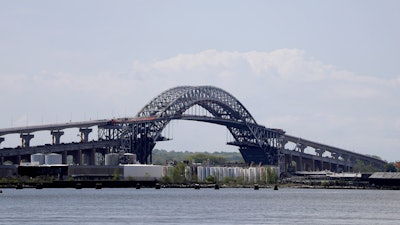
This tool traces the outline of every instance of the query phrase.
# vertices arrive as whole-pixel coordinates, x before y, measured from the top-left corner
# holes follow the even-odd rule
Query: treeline
[[[239,152],[215,152],[211,153],[207,152],[191,152],[187,151],[183,152],[154,149],[153,151],[152,158],[153,164],[160,165],[164,165],[170,162],[181,162],[185,161],[197,163],[208,163],[211,165],[236,164],[240,164],[245,162]]]

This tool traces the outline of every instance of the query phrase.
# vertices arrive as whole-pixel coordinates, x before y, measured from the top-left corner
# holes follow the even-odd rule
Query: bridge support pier
[[[51,131],[52,138],[52,142],[53,146],[55,144],[58,144],[56,145],[60,144],[60,140],[61,136],[65,133],[63,131],[57,130],[53,130],[55,131]]]
[[[316,160],[312,159],[312,171],[315,171],[315,161]]]
[[[82,165],[83,165],[83,163],[82,150],[78,150],[76,153],[76,160],[77,164]]]
[[[304,169],[302,156],[299,156],[299,161],[298,166],[297,170],[298,168],[298,171],[303,171]]]
[[[350,156],[348,155],[342,155],[342,159],[343,158],[345,162],[344,171],[346,172],[350,171],[350,169],[348,165],[349,159],[350,161]]]
[[[322,157],[325,151],[325,150],[320,149],[316,149],[315,151],[318,156],[321,157]]]
[[[67,159],[68,155],[66,150],[65,149],[62,153],[62,164],[67,164]]]
[[[89,140],[89,135],[92,131],[92,129],[90,128],[81,128],[80,127],[79,132],[81,132],[81,142],[88,142]]]
[[[35,136],[32,134],[26,133],[28,134],[20,134],[20,138],[22,139],[22,147],[30,147],[30,140]]]
[[[80,153],[81,157],[80,162],[81,165],[95,165],[96,159],[96,149],[88,149],[86,150],[82,150]]]

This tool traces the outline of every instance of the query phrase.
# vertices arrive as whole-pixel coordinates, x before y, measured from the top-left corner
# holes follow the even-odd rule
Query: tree
[[[269,184],[276,184],[278,180],[278,176],[275,170],[269,167],[266,168],[267,182]]]
[[[388,172],[397,172],[397,170],[394,164],[395,163],[387,163],[384,168],[385,168],[385,171]]]
[[[217,180],[216,177],[212,176],[208,176],[206,179],[206,183],[216,183]]]
[[[173,167],[172,172],[172,181],[175,183],[184,183],[185,179],[185,172],[186,164],[179,162]]]
[[[355,165],[353,167],[353,171],[356,172],[374,172],[379,171],[371,165],[366,165],[363,161],[359,160],[357,160]]]
[[[185,158],[189,161],[193,161],[196,163],[204,163],[208,162],[213,165],[220,165],[226,163],[226,159],[222,156],[216,156],[215,154],[203,153],[195,153],[193,154],[188,156]]]

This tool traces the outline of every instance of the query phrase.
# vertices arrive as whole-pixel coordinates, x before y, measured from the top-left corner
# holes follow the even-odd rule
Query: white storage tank
[[[52,153],[50,154],[46,154],[45,157],[45,164],[51,165],[58,164],[62,164],[62,156],[60,154]]]
[[[105,165],[108,166],[114,166],[119,165],[119,154],[115,153],[109,153],[111,154],[106,154],[105,157]]]
[[[31,160],[31,164],[36,164],[41,165],[45,164],[45,155],[41,153],[35,153],[37,154],[33,154],[30,156]]]

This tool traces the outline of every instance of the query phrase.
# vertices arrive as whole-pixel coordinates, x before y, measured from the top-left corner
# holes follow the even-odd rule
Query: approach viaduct
[[[169,140],[161,135],[163,130],[172,120],[188,120],[211,123],[225,126],[233,136],[234,140],[228,144],[237,146],[244,159],[248,163],[271,165],[279,165],[282,171],[286,171],[290,168],[312,171],[319,170],[344,171],[351,171],[354,165],[359,161],[382,170],[386,162],[377,158],[293,136],[286,134],[283,130],[268,128],[257,123],[246,108],[234,97],[222,89],[210,86],[179,86],[163,92],[148,103],[135,117],[104,120],[98,120],[20,127],[6,128],[0,129],[0,144],[10,134],[19,134],[22,141],[20,146],[13,148],[0,148],[0,165],[9,160],[17,164],[22,160],[29,160],[29,155],[37,153],[60,153],[63,157],[63,163],[67,163],[67,155],[72,156],[75,164],[95,164],[95,154],[103,154],[122,151],[136,154],[138,159],[142,163],[152,163],[152,150],[158,141],[164,141]],[[34,132],[49,131],[52,138],[52,143],[39,146],[31,146],[30,141],[34,136]],[[78,143],[62,143],[61,138],[65,129],[78,128],[82,140]],[[89,133],[93,131],[97,127],[98,135],[97,140],[89,141]],[[206,110],[207,116],[190,109],[196,106]]]

